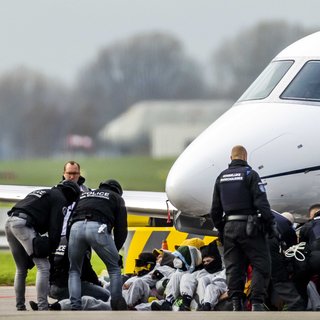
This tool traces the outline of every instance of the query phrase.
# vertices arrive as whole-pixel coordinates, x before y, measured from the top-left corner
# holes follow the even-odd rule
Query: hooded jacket
[[[61,231],[65,213],[69,204],[61,190],[56,187],[49,189],[42,189],[36,190],[30,193],[23,199],[18,202],[8,213],[9,217],[14,212],[22,212],[28,215],[30,219],[26,221],[40,234],[48,233],[51,251],[54,251],[57,247],[60,241]]]
[[[178,268],[183,271],[187,271],[191,273],[196,270],[197,267],[201,265],[202,261],[201,254],[200,250],[193,246],[181,246],[172,254],[177,257],[174,259],[179,259],[183,262],[182,268]]]

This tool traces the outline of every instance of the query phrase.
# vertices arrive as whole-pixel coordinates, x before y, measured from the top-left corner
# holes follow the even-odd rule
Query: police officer
[[[224,243],[224,256],[229,294],[232,300],[234,312],[243,310],[242,300],[244,287],[246,279],[246,271],[249,263],[253,269],[251,288],[251,295],[252,311],[261,311],[265,310],[264,303],[267,288],[270,277],[270,256],[265,235],[264,228],[274,232],[276,228],[264,187],[257,172],[250,167],[247,162],[247,151],[243,146],[237,145],[232,148],[231,155],[231,162],[228,168],[219,175],[215,183],[211,211],[211,215],[214,223],[220,234],[221,239]]]
[[[279,296],[285,305],[285,310],[290,311],[301,311],[305,310],[305,302],[298,292],[295,284],[292,279],[293,273],[293,266],[292,261],[285,257],[284,252],[286,250],[290,247],[297,244],[297,236],[293,226],[294,218],[291,213],[287,212],[280,214],[276,212],[271,212],[274,216],[281,239],[273,237],[268,240],[271,258],[271,278],[270,289]]]
[[[80,190],[78,185],[71,181],[65,181],[50,189],[42,189],[36,190],[30,193],[22,200],[17,203],[8,213],[9,217],[6,223],[5,228],[6,236],[16,264],[16,271],[14,283],[16,298],[16,304],[17,310],[26,310],[25,301],[25,282],[28,270],[35,264],[37,268],[37,274],[36,285],[38,305],[39,310],[48,310],[48,304],[47,298],[48,292],[49,270],[50,265],[47,258],[51,252],[54,252],[59,243],[63,220],[67,206],[76,201],[80,194]],[[47,232],[49,237],[38,236]]]
[[[302,226],[300,230],[299,237],[299,242],[301,243],[306,242],[306,247],[304,252],[305,256],[305,261],[296,262],[298,271],[296,276],[298,284],[298,288],[300,293],[307,303],[308,294],[307,296],[307,285],[310,280],[315,276],[320,278],[320,204],[313,204],[309,209],[309,221]]]
[[[68,252],[70,262],[69,283],[69,287],[71,306],[73,310],[81,310],[81,282],[80,278],[84,254],[88,247],[92,247],[105,264],[107,268],[110,278],[111,306],[113,310],[123,310],[127,309],[126,303],[122,296],[122,290],[121,270],[119,264],[119,255],[118,251],[122,248],[127,236],[127,213],[124,201],[122,197],[122,189],[120,183],[113,179],[100,183],[98,189],[82,193],[76,209],[71,218],[71,225]],[[112,229],[114,238],[111,235]]]

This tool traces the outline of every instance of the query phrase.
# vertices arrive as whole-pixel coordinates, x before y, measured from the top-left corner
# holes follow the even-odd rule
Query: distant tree
[[[70,104],[69,97],[69,93],[63,85],[36,72],[23,68],[18,68],[0,78],[0,158],[43,156],[50,156],[62,148],[65,133],[64,122],[64,114]]]
[[[270,22],[262,22],[252,28],[242,31],[232,39],[225,42],[212,56],[212,65],[214,84],[214,92],[222,96],[237,99],[276,55],[291,43],[308,34],[314,31],[304,28],[298,25],[291,25],[281,21],[272,21]]]
[[[110,46],[102,50],[95,61],[81,72],[75,91],[79,123],[83,125],[79,128],[84,132],[94,134],[106,123],[124,111],[133,104],[142,100],[165,99],[194,99],[203,98],[206,93],[206,86],[201,68],[194,60],[187,56],[181,43],[171,35],[160,33],[151,33],[136,36]],[[82,118],[82,112],[86,113],[86,118]]]

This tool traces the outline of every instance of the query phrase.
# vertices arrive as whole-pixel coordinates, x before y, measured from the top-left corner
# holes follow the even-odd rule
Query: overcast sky
[[[233,37],[241,30],[252,26],[260,21],[281,19],[293,23],[298,23],[306,27],[320,27],[319,13],[320,9],[320,0],[314,0],[198,0],[0,0],[0,74],[22,65],[42,72],[49,76],[57,78],[67,83],[71,84],[80,68],[96,58],[98,50],[119,40],[125,39],[140,32],[154,31],[156,30],[169,32],[176,36],[184,43],[187,51],[201,62],[205,62],[213,51],[227,38]]]

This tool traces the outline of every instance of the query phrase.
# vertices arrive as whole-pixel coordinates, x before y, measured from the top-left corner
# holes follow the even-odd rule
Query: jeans
[[[68,253],[70,264],[69,280],[68,285],[69,289],[71,306],[73,310],[81,310],[81,280],[80,278],[83,260],[86,251],[89,246],[95,251],[105,264],[109,274],[110,280],[110,287],[111,299],[116,301],[118,298],[122,297],[122,287],[121,270],[119,266],[119,255],[114,242],[112,235],[108,232],[106,227],[102,232],[97,232],[102,224],[101,222],[83,220],[74,223],[71,228],[69,240]]]
[[[30,266],[30,257],[33,253],[33,239],[36,235],[35,231],[32,227],[26,226],[26,220],[18,217],[9,217],[5,225],[5,231],[8,243],[16,265],[16,270],[14,282],[14,285],[16,297],[16,306],[19,311],[25,309],[25,294],[26,280],[28,269]],[[38,308],[40,310],[48,310],[48,299],[47,301],[49,282],[49,271],[50,265],[47,258],[37,258],[33,257],[32,260],[37,268],[36,285]]]

